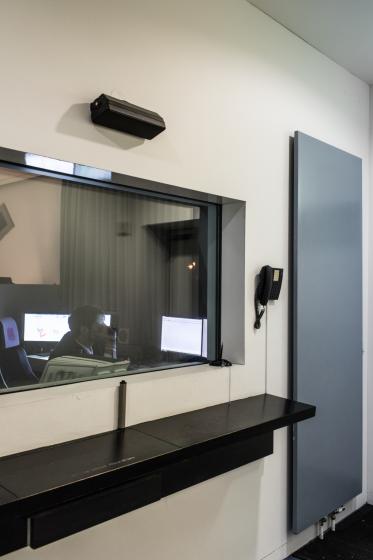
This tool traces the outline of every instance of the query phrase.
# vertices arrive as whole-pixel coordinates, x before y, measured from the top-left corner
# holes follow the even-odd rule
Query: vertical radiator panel
[[[297,131],[295,137],[294,154],[293,275],[293,342],[292,346],[294,399],[316,405],[316,417],[294,427],[293,466],[293,530],[297,533],[314,523],[361,492],[362,488],[362,161],[356,157]]]

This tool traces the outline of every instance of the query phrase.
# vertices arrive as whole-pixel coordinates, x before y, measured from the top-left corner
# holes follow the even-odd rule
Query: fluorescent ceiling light
[[[25,153],[25,160],[26,164],[35,167],[42,169],[46,169],[63,173],[74,174],[74,164],[72,163],[47,157],[45,157],[29,153]]]
[[[78,164],[74,165],[75,174],[81,176],[97,180],[111,180],[112,175],[111,171],[106,170],[96,169],[96,168]]]

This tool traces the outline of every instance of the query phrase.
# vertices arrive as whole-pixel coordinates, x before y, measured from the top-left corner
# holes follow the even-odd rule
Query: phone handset
[[[256,318],[254,326],[258,330],[261,326],[261,319],[265,312],[268,300],[277,300],[279,297],[281,289],[283,274],[283,269],[279,268],[273,268],[269,265],[262,267],[259,276],[259,281],[255,293],[255,312]]]

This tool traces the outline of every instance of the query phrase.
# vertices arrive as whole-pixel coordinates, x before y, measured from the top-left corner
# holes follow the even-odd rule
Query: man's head
[[[69,327],[74,337],[85,344],[91,344],[98,338],[102,337],[106,332],[106,327],[104,323],[105,315],[99,308],[90,305],[86,305],[77,308],[72,312],[68,320]]]

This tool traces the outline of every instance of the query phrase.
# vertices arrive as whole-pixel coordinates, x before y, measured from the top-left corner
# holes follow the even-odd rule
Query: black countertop
[[[123,481],[152,470],[172,460],[192,456],[198,450],[212,448],[226,440],[232,441],[268,432],[311,417],[315,415],[315,407],[270,395],[256,396],[221,404],[198,410],[139,424],[127,428],[4,457],[0,459],[0,514],[6,505],[48,493],[74,486],[73,492],[90,491],[92,483],[104,486],[116,484],[118,477]]]
[[[57,508],[65,508],[109,491],[112,504],[116,488],[127,488],[123,485],[143,480],[142,492],[147,494],[145,504],[182,489],[272,453],[273,449],[273,430],[313,417],[316,407],[266,394],[221,404],[198,410],[135,425],[126,428],[0,458],[0,524],[12,518],[23,520],[36,515],[38,519],[35,523],[38,546],[57,539],[120,514],[121,512],[99,517],[95,522],[89,521],[78,529],[68,529],[64,535],[50,534],[47,540],[44,536],[45,520],[39,516]],[[152,488],[154,498],[149,497],[149,491],[145,488]],[[70,512],[65,512],[66,519],[70,519]],[[21,538],[18,548],[25,545]]]
[[[135,425],[131,428],[182,448],[186,448],[196,445],[207,445],[221,438],[229,437],[255,435],[274,430],[311,417],[315,415],[315,407],[306,404],[266,394],[256,396],[221,404],[190,412]]]

